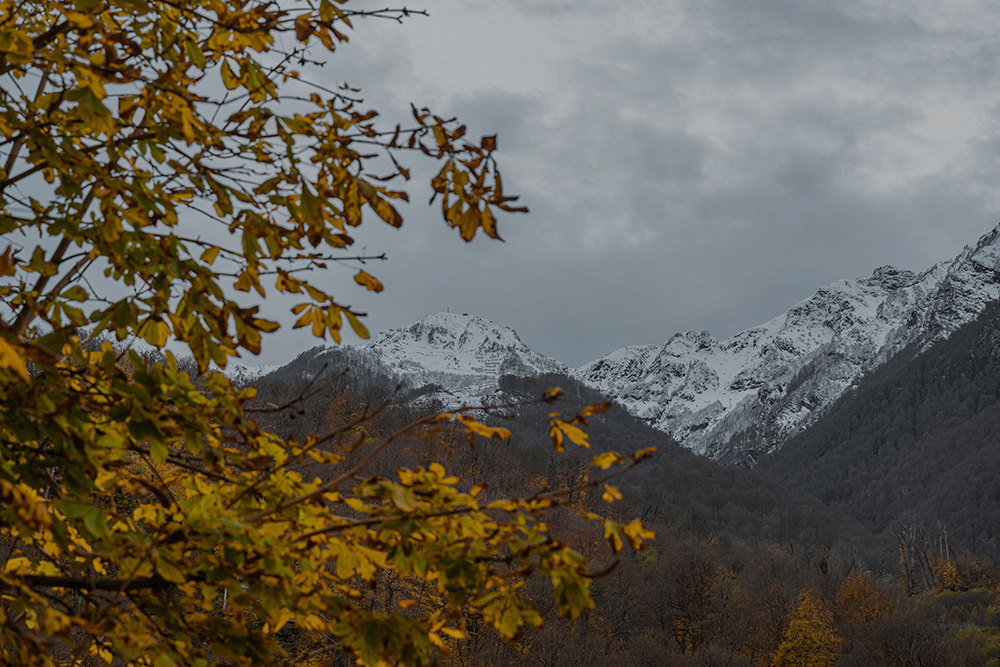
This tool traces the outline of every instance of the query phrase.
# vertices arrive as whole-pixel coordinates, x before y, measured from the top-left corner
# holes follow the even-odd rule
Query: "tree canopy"
[[[399,470],[393,479],[368,475],[368,465],[403,439],[434,437],[446,429],[460,429],[470,440],[509,436],[469,410],[422,416],[377,439],[365,433],[370,410],[327,432],[286,440],[258,424],[257,414],[287,410],[292,404],[249,407],[255,393],[210,370],[243,351],[257,353],[264,335],[280,326],[260,315],[260,303],[270,292],[299,295],[294,326],[339,342],[344,323],[365,338],[361,315],[308,277],[351,257],[357,228],[371,218],[399,227],[403,221],[394,203],[408,195],[392,183],[411,177],[400,156],[411,151],[440,165],[430,185],[445,220],[468,242],[479,232],[498,239],[497,212],[517,212],[497,170],[495,137],[466,141],[464,125],[415,107],[409,126],[382,127],[352,87],[329,89],[296,70],[332,54],[361,16],[402,21],[411,11],[354,9],[344,0],[313,2],[234,0],[0,0],[0,228],[7,243],[0,259],[0,648],[5,661],[24,664],[200,665],[217,659],[250,665],[292,660],[278,636],[292,628],[311,637],[307,659],[347,653],[367,665],[428,664],[464,635],[470,614],[511,641],[542,620],[520,589],[531,574],[550,579],[560,613],[571,618],[591,607],[590,570],[584,557],[552,536],[542,516],[578,488],[604,486],[608,503],[621,497],[606,481],[651,454],[600,453],[592,462],[597,472],[576,487],[505,499],[436,465]],[[587,445],[586,418],[607,407],[593,404],[569,416],[551,414],[553,443]],[[639,521],[618,523],[588,512],[584,518],[599,522],[613,551],[652,536]],[[410,582],[414,596],[377,612],[365,601],[389,575]],[[171,352],[144,356],[114,343],[138,338],[158,350],[170,343],[190,350],[194,365],[180,364]],[[293,468],[306,460],[331,467],[329,479],[306,479]],[[353,277],[360,289],[382,290],[378,278],[359,268]]]

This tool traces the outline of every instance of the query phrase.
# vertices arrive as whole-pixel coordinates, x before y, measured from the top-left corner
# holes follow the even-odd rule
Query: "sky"
[[[383,20],[357,21],[350,41],[308,76],[326,85],[349,83],[391,124],[406,117],[410,102],[462,120],[474,136],[497,133],[505,190],[519,195],[531,213],[500,218],[501,243],[481,236],[468,245],[442,221],[439,207],[428,206],[430,164],[416,156],[402,158],[415,174],[400,231],[372,220],[357,231],[355,248],[388,255],[390,260],[365,267],[385,284],[385,292],[369,295],[353,284],[349,267],[336,267],[318,280],[342,301],[364,309],[371,332],[402,326],[438,311],[466,312],[512,327],[529,347],[576,367],[626,345],[662,343],[677,331],[706,330],[719,339],[768,320],[833,280],[865,277],[882,264],[919,271],[952,257],[1000,222],[1000,9],[986,1],[663,0],[424,0],[429,16],[413,16],[402,25]],[[305,331],[283,331],[267,340],[262,356],[243,363],[281,363],[318,342]],[[351,6],[385,6],[363,0]]]

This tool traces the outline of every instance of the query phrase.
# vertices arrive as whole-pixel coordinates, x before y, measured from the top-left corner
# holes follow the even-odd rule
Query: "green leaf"
[[[74,285],[63,292],[60,296],[61,298],[73,301],[82,302],[88,300],[90,297],[89,293],[82,287],[78,285]]]
[[[94,509],[93,505],[88,503],[84,503],[68,500],[55,500],[54,505],[57,510],[68,518],[82,518]]]
[[[150,442],[150,455],[154,462],[161,464],[165,462],[168,454],[167,446],[159,439],[155,439]]]
[[[589,589],[578,580],[565,578],[560,580],[556,588],[555,595],[560,615],[575,620],[584,611],[593,608],[594,604]]]
[[[353,313],[345,309],[343,312],[355,333],[362,339],[368,339],[370,334],[367,329],[358,319]]]
[[[91,534],[97,537],[102,537],[107,536],[110,532],[104,512],[101,508],[92,506],[84,517],[84,524]]]
[[[162,578],[168,581],[176,583],[182,583],[185,581],[185,577],[182,571],[175,565],[169,561],[162,558],[159,558],[156,563],[157,571]]]
[[[206,60],[204,55],[193,40],[188,40],[186,43],[186,50],[190,59],[199,69],[204,70],[206,65]]]
[[[169,337],[170,331],[169,325],[164,321],[152,318],[148,318],[137,330],[137,334],[148,343],[158,348],[164,347]]]

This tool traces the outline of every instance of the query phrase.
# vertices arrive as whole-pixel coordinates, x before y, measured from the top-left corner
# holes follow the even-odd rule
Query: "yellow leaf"
[[[644,526],[640,519],[635,519],[622,527],[626,539],[635,550],[642,550],[644,546],[643,540],[655,538],[655,533]]]
[[[568,422],[563,421],[559,419],[553,419],[552,424],[553,428],[557,428],[565,434],[574,444],[588,448],[590,447],[588,440],[588,434],[578,427]]]
[[[609,520],[604,522],[605,529],[604,536],[608,541],[615,553],[619,552],[622,548],[623,544],[621,537],[615,524]]]
[[[465,426],[467,430],[485,437],[496,437],[502,440],[505,440],[511,437],[511,432],[507,429],[499,427],[490,427],[484,424],[480,423],[469,417],[464,415],[456,415],[455,419],[459,421]]]
[[[26,382],[31,382],[24,362],[18,350],[4,339],[0,336],[0,365],[13,371]]]
[[[24,574],[29,574],[32,572],[31,563],[29,559],[25,557],[16,557],[8,560],[5,566],[5,572],[9,574],[19,575]]]
[[[623,462],[625,460],[616,452],[605,452],[594,457],[591,462],[591,465],[597,467],[602,470],[606,470],[613,465],[617,465]]]
[[[364,270],[360,270],[355,276],[354,279],[358,284],[366,287],[369,291],[378,292],[383,291],[384,287],[380,281],[373,277]]]
[[[280,324],[272,321],[260,319],[253,319],[253,325],[254,327],[265,333],[271,333],[278,330],[280,328]]]
[[[487,206],[482,213],[482,226],[483,230],[489,237],[500,240],[500,237],[496,229],[496,220],[489,208]]]
[[[656,447],[648,448],[636,451],[632,458],[636,461],[639,461],[649,457],[656,453],[657,449]]]
[[[190,147],[195,141],[195,136],[193,124],[193,117],[191,111],[185,106],[181,111],[181,130],[185,140]]]
[[[516,511],[518,507],[518,502],[511,500],[498,500],[487,505],[487,509],[497,509],[510,512]]]
[[[476,232],[481,225],[481,211],[477,208],[473,207],[468,209],[452,222],[453,226],[459,227],[461,238],[466,241],[471,241],[474,237]]]
[[[301,627],[307,630],[317,631],[321,632],[326,630],[329,624],[321,617],[314,614],[309,615],[296,620],[296,626]]]
[[[327,294],[307,283],[301,283],[302,287],[304,287],[312,299],[319,302],[323,302],[329,299]]]
[[[239,86],[239,80],[230,68],[227,60],[223,59],[220,71],[222,80],[225,86],[229,90],[233,90]]]
[[[412,512],[420,508],[413,493],[401,486],[394,486],[392,496],[392,501],[394,505],[405,512]]]
[[[595,414],[606,412],[611,406],[611,402],[604,402],[588,405],[580,414],[584,417],[591,416]]]
[[[158,574],[165,580],[176,583],[181,583],[185,581],[185,578],[183,573],[178,567],[168,560],[159,559],[156,564]]]
[[[562,453],[564,450],[564,439],[562,431],[553,423],[550,428],[550,436],[557,452]]]
[[[299,317],[293,326],[293,330],[294,329],[300,328],[309,325],[313,320],[313,312],[314,308],[310,307],[310,310],[309,310]]]
[[[91,28],[96,24],[88,15],[70,10],[64,12],[69,23],[76,28],[83,30]]]
[[[155,505],[149,504],[141,505],[134,510],[132,514],[134,520],[141,522],[154,522],[157,518],[157,510]]]
[[[220,252],[220,248],[217,246],[211,246],[202,253],[200,260],[208,264],[208,265],[212,265]]]
[[[312,334],[317,337],[325,338],[326,324],[323,315],[322,310],[317,308],[312,310]]]

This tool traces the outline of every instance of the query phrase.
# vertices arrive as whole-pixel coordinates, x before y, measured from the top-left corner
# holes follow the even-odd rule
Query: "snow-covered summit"
[[[860,377],[912,342],[927,344],[977,317],[987,304],[1000,298],[1000,227],[958,255],[919,274],[889,266],[878,267],[869,278],[835,281],[768,322],[720,341],[703,332],[677,334],[662,344],[623,348],[572,371],[574,377],[616,399],[633,413],[700,453],[733,460],[741,449],[772,449],[809,424]]]
[[[534,351],[524,344],[513,329],[469,314],[438,313],[426,317],[408,326],[381,332],[363,349],[367,353],[375,356],[392,372],[413,385],[438,384],[454,396],[453,401],[477,402],[497,390],[499,378],[505,375],[529,376],[550,373],[569,373],[564,364]]]
[[[232,361],[230,361],[222,372],[232,381],[236,384],[247,384],[259,379],[277,370],[283,366],[279,365],[263,365],[249,366]]]

